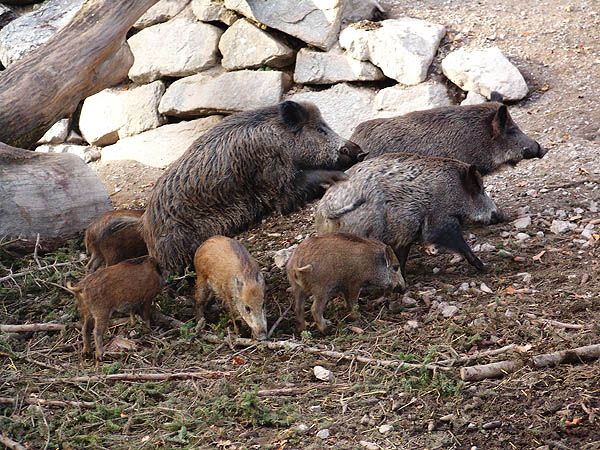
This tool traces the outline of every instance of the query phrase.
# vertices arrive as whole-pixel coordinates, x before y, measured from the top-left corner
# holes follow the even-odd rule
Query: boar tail
[[[342,216],[356,209],[365,203],[367,199],[361,198],[348,205],[346,205],[341,208],[334,211],[329,211],[326,218],[333,220],[338,219]]]
[[[61,287],[72,294],[75,295],[80,292],[81,292],[82,288],[74,285],[69,281],[67,281],[66,286],[67,287],[59,286]]]

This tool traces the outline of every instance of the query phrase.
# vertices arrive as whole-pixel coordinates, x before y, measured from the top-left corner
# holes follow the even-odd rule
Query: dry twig
[[[280,388],[268,389],[261,390],[257,391],[257,397],[270,397],[285,396],[302,395],[312,390],[340,390],[349,388],[349,384],[327,384],[324,383],[320,384],[316,384],[305,386],[297,386]]]
[[[67,378],[53,378],[45,380],[48,382],[60,382],[77,383],[98,382],[121,381],[166,381],[181,380],[204,379],[215,379],[229,376],[234,373],[230,371],[219,371],[201,370],[203,371],[189,372],[161,373],[131,373],[113,374],[101,376],[82,376]]]
[[[17,442],[1,434],[0,435],[0,444],[1,444],[12,450],[27,450],[26,448]]]
[[[14,325],[6,324],[0,324],[0,332],[13,333],[24,332],[50,331],[60,331],[65,329],[66,325],[58,323],[39,323],[37,324],[18,324]]]
[[[97,405],[94,402],[78,401],[47,400],[35,397],[31,397],[23,399],[19,399],[8,397],[0,397],[0,404],[4,404],[15,405],[20,401],[28,404],[35,405],[53,407],[63,407],[67,406],[89,408],[93,408]]]

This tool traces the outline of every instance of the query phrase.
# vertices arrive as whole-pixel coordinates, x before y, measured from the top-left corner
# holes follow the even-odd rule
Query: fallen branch
[[[133,373],[113,374],[101,376],[81,376],[69,378],[53,378],[45,380],[48,382],[59,382],[78,383],[97,382],[120,381],[170,381],[179,380],[202,379],[216,379],[230,376],[234,372],[228,371],[217,371],[204,370],[196,372],[158,373]]]
[[[23,399],[19,399],[7,397],[0,397],[0,404],[4,404],[15,405],[20,401],[31,405],[35,405],[53,407],[64,407],[69,406],[76,407],[89,408],[93,408],[97,405],[94,402],[78,401],[47,400],[33,397]]]
[[[0,324],[0,332],[12,333],[27,332],[50,331],[60,331],[65,329],[67,325],[56,323],[39,323],[37,324],[20,324],[14,325],[4,324]]]
[[[19,278],[39,271],[59,267],[72,265],[74,263],[68,262],[63,263],[55,263],[51,265],[44,266],[39,268],[25,271],[16,273],[12,273],[6,276],[0,278],[0,283],[8,280],[14,280],[15,278]]]
[[[4,435],[0,434],[0,444],[1,444],[12,450],[27,450],[26,448],[17,442],[16,442]]]
[[[437,361],[436,360],[435,364],[444,366],[449,365],[451,366],[457,363],[462,363],[475,360],[486,357],[494,356],[500,354],[508,352],[516,348],[518,346],[515,344],[510,344],[503,347],[496,349],[486,351],[478,352],[474,354],[468,355]]]
[[[592,345],[535,356],[524,360],[513,360],[503,361],[487,364],[460,368],[460,376],[463,381],[478,381],[489,378],[497,378],[509,373],[513,373],[526,365],[538,369],[565,363],[579,363],[600,358],[600,344]]]
[[[298,386],[281,388],[267,389],[257,391],[257,397],[269,397],[286,396],[301,395],[306,393],[312,390],[329,390],[348,389],[350,385],[346,384],[315,384],[307,386]]]
[[[229,343],[235,346],[250,346],[265,347],[272,350],[279,350],[300,351],[311,354],[316,354],[321,356],[339,360],[357,361],[367,364],[372,364],[383,367],[392,368],[404,368],[438,370],[448,371],[451,368],[430,364],[407,363],[401,360],[385,360],[361,356],[354,354],[322,349],[315,347],[311,347],[304,344],[290,340],[286,341],[270,341],[258,342],[254,340],[246,338],[233,338],[230,340],[223,339],[213,334],[207,333],[203,333],[198,336],[205,341],[217,344]]]
[[[279,318],[275,322],[270,329],[267,334],[267,338],[270,338],[275,330],[286,315],[287,315],[290,310],[292,305],[290,304],[284,312],[280,314]]]
[[[541,318],[537,318],[534,314],[526,314],[525,316],[530,319],[535,323],[546,324],[560,328],[578,330],[587,329],[591,327],[585,325],[579,324],[574,324],[562,322],[550,319]]]

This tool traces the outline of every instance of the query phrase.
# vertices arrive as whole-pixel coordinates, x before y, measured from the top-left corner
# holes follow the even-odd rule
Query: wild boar
[[[108,267],[102,268],[87,276],[74,287],[69,281],[66,288],[74,294],[78,308],[83,320],[82,332],[83,336],[83,353],[87,355],[90,351],[90,337],[93,327],[96,355],[96,360],[101,361],[103,357],[103,335],[108,325],[110,317],[114,311],[128,312],[132,315],[137,312],[148,323],[151,317],[153,300],[160,293],[163,283],[162,272],[156,260],[148,255],[127,260]]]
[[[407,257],[412,244],[420,240],[429,244],[436,244],[462,254],[468,262],[481,271],[486,267],[473,252],[462,236],[462,225],[467,220],[484,224],[490,223],[498,213],[496,206],[485,191],[481,177],[474,165],[469,165],[453,159],[429,157],[404,153],[389,153],[360,163],[348,171],[349,179],[330,188],[319,203],[315,215],[316,227],[319,233],[338,231],[352,233],[369,238],[380,240],[393,248],[398,258],[404,277]]]
[[[353,309],[358,300],[361,289],[365,287],[378,288],[388,292],[397,287],[405,288],[404,278],[400,272],[398,260],[390,247],[376,240],[362,238],[348,233],[332,233],[308,238],[297,246],[287,264],[286,269],[293,296],[298,331],[303,331],[306,327],[304,315],[304,305],[309,296],[314,296],[311,310],[313,318],[320,332],[325,334],[329,323],[322,316],[328,301],[339,294],[344,297],[348,312],[354,317]]]
[[[273,213],[288,213],[323,195],[325,187],[345,178],[343,171],[361,158],[360,148],[336,134],[324,121],[317,107],[313,104],[285,101],[277,105],[232,115],[224,119],[201,137],[175,162],[164,172],[155,185],[143,218],[143,235],[150,251],[169,272],[179,272],[192,263],[195,249],[208,238],[215,235],[233,236],[247,229]]]
[[[118,210],[105,213],[89,225],[85,232],[84,242],[90,258],[86,266],[89,273],[93,272],[102,266],[109,266],[130,258],[134,258],[148,254],[147,248],[139,230],[140,220],[144,210]]]
[[[197,277],[195,298],[196,302],[196,316],[199,321],[204,318],[204,310],[211,291],[226,305],[233,321],[235,332],[239,334],[237,319],[241,317],[251,329],[253,337],[260,340],[267,339],[267,324],[264,299],[265,287],[264,279],[257,262],[240,242],[224,236],[213,236],[205,241],[195,252],[194,263]]]
[[[465,106],[448,106],[413,112],[393,118],[369,120],[358,125],[350,139],[372,158],[391,152],[404,152],[430,156],[453,158],[475,166],[482,175],[487,175],[506,165],[514,166],[523,159],[542,158],[547,152],[538,143],[522,132],[512,119],[506,106],[498,101],[493,101],[482,104]],[[494,92],[491,99],[501,100],[501,96]]]

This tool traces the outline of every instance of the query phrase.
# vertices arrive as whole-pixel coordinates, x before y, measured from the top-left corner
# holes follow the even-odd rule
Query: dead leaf
[[[532,257],[533,261],[540,261],[543,256],[545,255],[546,251],[544,250]]]
[[[503,294],[508,295],[514,295],[516,291],[514,287],[512,286],[513,285],[509,286],[502,291]]]
[[[237,355],[235,356],[233,356],[231,361],[233,365],[237,365],[240,366],[246,364],[246,360],[241,357]]]
[[[364,330],[362,328],[354,326],[350,326],[349,329],[355,333],[360,335],[364,333]]]
[[[571,420],[567,420],[565,423],[566,427],[569,428],[575,427],[580,424],[583,419],[582,417],[576,417]]]
[[[132,340],[117,336],[115,336],[108,344],[106,347],[106,351],[110,353],[117,353],[127,351],[138,351],[138,346],[136,342]]]

